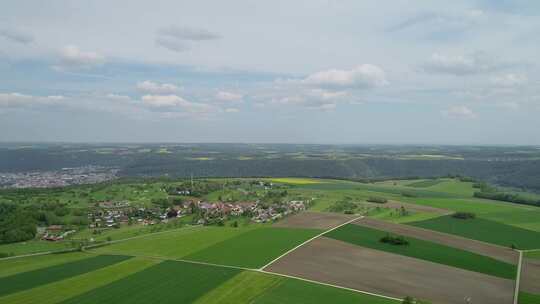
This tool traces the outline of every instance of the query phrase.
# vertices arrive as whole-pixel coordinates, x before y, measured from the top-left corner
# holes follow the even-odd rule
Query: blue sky
[[[540,72],[540,4],[536,1],[398,1],[152,1],[18,1],[4,1],[0,13],[0,141],[254,142],[314,143],[481,144],[540,144]]]

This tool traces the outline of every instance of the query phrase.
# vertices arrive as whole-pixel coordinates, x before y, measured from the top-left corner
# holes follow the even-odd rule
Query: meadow
[[[514,279],[516,274],[516,266],[499,261],[489,257],[447,246],[435,243],[408,237],[405,239],[410,243],[407,245],[394,245],[380,242],[380,239],[388,234],[387,232],[352,224],[348,224],[330,232],[325,234],[324,236],[360,246],[415,258],[446,265],[496,276],[509,279]]]

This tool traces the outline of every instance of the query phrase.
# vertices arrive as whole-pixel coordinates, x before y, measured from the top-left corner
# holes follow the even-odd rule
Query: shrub
[[[389,244],[394,245],[402,245],[400,246],[406,245],[404,246],[409,245],[409,242],[402,236],[393,236],[389,234],[386,235],[380,239],[380,242]]]
[[[388,200],[386,198],[380,197],[371,197],[366,200],[369,202],[382,204],[387,203]]]
[[[453,214],[452,217],[459,219],[473,219],[477,216],[473,213],[469,212],[457,212]]]
[[[404,197],[417,197],[417,195],[415,193],[411,192],[403,192],[400,194]]]

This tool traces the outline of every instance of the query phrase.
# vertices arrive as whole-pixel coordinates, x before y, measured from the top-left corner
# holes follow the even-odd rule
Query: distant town
[[[60,187],[72,185],[98,183],[118,178],[117,177],[118,169],[99,166],[82,166],[84,167],[66,168],[62,168],[61,170],[49,171],[40,171],[9,173],[4,173],[0,172],[0,188],[45,188]]]

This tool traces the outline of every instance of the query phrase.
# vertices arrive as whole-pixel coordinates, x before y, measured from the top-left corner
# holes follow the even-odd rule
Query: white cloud
[[[77,46],[70,45],[65,47],[61,50],[61,65],[53,67],[58,70],[73,69],[86,69],[101,65],[105,62],[105,57],[102,55],[95,52],[89,52],[80,50]]]
[[[443,114],[447,115],[447,116],[455,118],[472,119],[477,117],[475,113],[469,108],[467,106],[461,105],[455,105],[457,106],[452,106],[443,112]]]
[[[106,98],[115,101],[124,102],[131,101],[131,99],[130,97],[126,95],[122,95],[116,94],[111,93],[106,95]]]
[[[438,53],[434,53],[424,65],[424,70],[432,73],[447,74],[459,76],[466,75],[476,74],[494,71],[503,67],[504,65],[497,60],[488,56],[488,55],[482,52],[475,52],[475,53],[456,55],[446,55]]]
[[[495,76],[491,78],[491,83],[498,86],[509,87],[522,85],[526,83],[527,83],[528,79],[525,75],[521,75],[509,73],[510,74],[501,75],[499,76]]]
[[[175,110],[180,111],[182,110],[191,113],[202,114],[209,113],[215,111],[215,108],[207,104],[191,102],[179,96],[175,95],[146,95],[142,97],[142,102],[146,105],[152,108],[165,108],[169,111],[174,112]]]
[[[237,108],[226,108],[225,111],[227,113],[235,113],[239,112],[239,109]]]
[[[242,101],[243,95],[236,93],[224,91],[218,91],[220,92],[216,93],[215,98],[220,101],[233,102],[238,102]]]
[[[164,47],[172,51],[179,52],[185,51],[189,49],[192,43],[196,42],[220,39],[222,37],[217,34],[204,29],[188,27],[170,26],[168,27],[162,28],[157,31],[157,35],[155,39],[155,43],[160,46]]]
[[[379,67],[371,64],[362,64],[350,70],[331,69],[314,73],[305,78],[302,82],[303,84],[325,87],[361,88],[370,88],[384,86],[388,84],[385,76],[385,72]]]
[[[3,28],[1,29],[0,30],[0,37],[3,37],[13,42],[24,44],[28,44],[33,42],[34,40],[33,36],[29,34],[16,29],[8,28]]]
[[[10,108],[31,106],[40,105],[52,105],[61,103],[66,97],[58,95],[46,96],[39,96],[27,95],[19,93],[0,93],[0,107],[5,107]]]
[[[142,82],[137,83],[137,89],[142,92],[146,93],[157,94],[168,94],[175,93],[181,90],[181,88],[173,84],[163,83],[158,83],[147,80]]]

